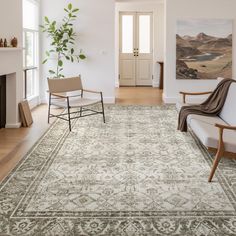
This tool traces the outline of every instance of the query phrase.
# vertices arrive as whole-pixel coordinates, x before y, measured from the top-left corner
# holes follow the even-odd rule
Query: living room
[[[0,235],[187,235],[236,235],[236,216],[235,159],[236,155],[235,68],[234,61],[236,53],[235,42],[236,25],[235,0],[209,0],[102,0],[98,1],[86,0],[2,0],[0,11]]]

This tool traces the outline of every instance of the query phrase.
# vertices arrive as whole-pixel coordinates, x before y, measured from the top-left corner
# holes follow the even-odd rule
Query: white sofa
[[[197,115],[189,115],[187,119],[188,125],[198,138],[204,146],[206,146],[209,150],[217,152],[213,167],[209,179],[210,183],[218,164],[220,160],[223,155],[231,157],[236,157],[236,95],[236,83],[232,83],[229,89],[226,101],[220,114],[214,117]],[[184,98],[182,103],[177,103],[176,106],[179,111],[183,105],[190,105],[185,103],[186,102],[185,98],[189,95],[200,95],[205,94],[211,92],[201,93],[189,93],[181,92]]]

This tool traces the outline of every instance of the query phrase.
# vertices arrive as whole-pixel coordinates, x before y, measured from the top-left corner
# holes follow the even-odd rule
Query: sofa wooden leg
[[[209,177],[208,182],[211,182],[216,170],[219,163],[222,157],[222,153],[218,152],[216,156],[215,157],[212,169],[211,168],[211,172]]]
[[[223,129],[219,129],[219,142],[217,154],[216,154],[212,169],[209,177],[208,182],[211,182],[218,165],[221,159],[224,154],[224,149],[225,151],[224,147],[223,136]]]

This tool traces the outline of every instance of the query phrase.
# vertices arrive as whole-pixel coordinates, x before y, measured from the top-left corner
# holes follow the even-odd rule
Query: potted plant
[[[47,34],[51,41],[50,43],[51,49],[46,52],[46,57],[42,64],[47,63],[49,59],[56,57],[56,64],[54,69],[49,69],[50,76],[53,78],[62,78],[64,77],[63,73],[63,69],[64,61],[67,60],[71,62],[78,62],[86,58],[81,49],[78,54],[74,48],[76,38],[76,34],[73,27],[73,23],[77,18],[77,14],[79,10],[78,8],[74,8],[71,3],[64,9],[66,14],[62,20],[62,23],[59,24],[55,21],[51,21],[46,15],[44,18],[44,24],[40,26],[43,32]]]

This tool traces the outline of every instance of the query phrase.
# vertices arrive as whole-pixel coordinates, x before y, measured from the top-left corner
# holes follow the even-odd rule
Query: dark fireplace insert
[[[5,128],[6,122],[6,76],[0,76],[0,129],[3,128]]]

